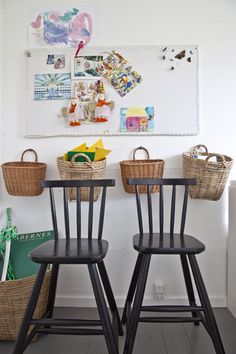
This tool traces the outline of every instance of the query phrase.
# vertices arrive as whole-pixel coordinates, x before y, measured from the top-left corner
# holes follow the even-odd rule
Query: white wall
[[[133,196],[125,194],[122,187],[118,161],[129,158],[132,149],[140,145],[147,147],[152,157],[166,159],[165,177],[182,176],[182,153],[198,143],[205,143],[211,151],[225,153],[235,158],[236,153],[235,142],[235,126],[236,106],[235,93],[236,71],[235,63],[236,51],[235,45],[236,29],[236,3],[232,0],[180,0],[176,2],[168,0],[151,0],[144,2],[129,0],[124,1],[104,0],[100,3],[100,31],[98,45],[119,45],[198,44],[200,55],[199,87],[200,91],[200,135],[183,137],[166,136],[144,137],[104,137],[105,147],[112,149],[112,153],[108,158],[107,177],[115,177],[117,186],[115,190],[111,191],[108,203],[108,216],[105,227],[105,238],[110,241],[110,247],[106,262],[117,299],[122,304],[127,290],[136,255],[132,248],[131,235],[136,232],[136,215]],[[24,52],[27,47],[27,34],[30,11],[39,2],[27,0],[3,0],[4,49],[3,62],[3,128],[1,137],[2,161],[18,160],[23,150],[29,147],[36,149],[41,161],[48,163],[47,178],[58,178],[55,159],[65,151],[86,140],[88,144],[94,142],[94,137],[83,138],[75,137],[36,139],[26,139],[22,135],[24,92],[23,88],[24,72]],[[214,305],[224,306],[226,302],[227,189],[220,201],[216,202],[196,200],[190,200],[188,220],[186,231],[199,237],[206,245],[207,251],[198,257],[208,289]],[[4,192],[3,199],[4,204],[12,207],[14,211],[14,221],[21,232],[27,232],[51,228],[46,192],[38,197],[13,197]],[[91,304],[91,289],[85,270],[72,267],[62,269],[58,294],[58,304],[86,305]],[[161,279],[167,285],[167,296],[176,299],[185,299],[185,291],[183,281],[180,277],[180,267],[175,258],[161,257],[153,260],[146,295],[147,301],[152,298],[152,284],[154,279]],[[67,0],[50,0],[50,6],[62,4],[66,7]],[[48,6],[48,1],[40,0],[41,9]],[[231,178],[235,178],[235,170],[231,173]],[[150,90],[155,90],[154,82]]]
[[[2,56],[3,51],[3,47],[2,44],[3,40],[2,23],[2,11],[3,5],[2,7],[2,2],[0,2],[0,135],[1,135],[2,111],[2,60],[3,54]],[[1,160],[1,144],[0,146],[0,162]],[[1,191],[1,187],[0,189]]]

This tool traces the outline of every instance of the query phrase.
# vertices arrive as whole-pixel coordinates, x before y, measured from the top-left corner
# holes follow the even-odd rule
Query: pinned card
[[[142,79],[141,75],[134,71],[131,64],[118,52],[113,51],[105,58],[104,58],[102,62],[98,65],[97,70],[100,74],[102,76],[106,78],[110,81],[112,85],[122,98],[124,96],[140,83]]]

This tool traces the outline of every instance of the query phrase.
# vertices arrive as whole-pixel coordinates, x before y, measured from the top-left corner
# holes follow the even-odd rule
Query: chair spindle
[[[173,235],[174,231],[175,214],[176,195],[176,185],[173,185],[172,188],[172,194],[171,205],[171,209],[170,226],[170,234]]]
[[[92,186],[90,187],[89,198],[89,209],[88,214],[89,212],[88,217],[88,238],[92,239],[93,223],[93,207],[94,191],[94,187]]]
[[[164,186],[160,185],[159,206],[159,216],[160,230],[160,234],[163,234],[163,227],[164,213],[163,192],[163,187]]]
[[[148,211],[149,227],[149,233],[152,234],[153,234],[153,225],[152,208],[152,200],[150,191],[151,187],[150,185],[147,185],[147,197]]]
[[[77,238],[80,239],[81,237],[81,191],[80,187],[77,187],[77,192],[76,209],[76,217],[77,221],[76,219],[77,229]]]
[[[68,202],[67,192],[67,188],[65,187],[63,187],[63,195],[64,209],[64,213],[65,229],[66,239],[68,239],[70,238],[70,234],[69,219]]]
[[[100,210],[99,224],[98,233],[98,239],[101,239],[102,237],[103,227],[104,219],[105,207],[106,195],[107,187],[104,186],[102,192],[102,196]]]
[[[188,195],[188,185],[186,185],[185,188],[183,204],[182,212],[181,225],[180,231],[180,235],[183,235],[184,233],[185,224],[186,218],[187,209]]]
[[[143,226],[142,215],[141,206],[139,190],[138,185],[135,185],[136,197],[136,201],[138,217],[139,227],[140,234],[143,234]]]
[[[52,187],[50,187],[50,200],[51,210],[53,225],[55,240],[58,240],[58,229],[56,213],[56,208],[55,203],[54,192]]]

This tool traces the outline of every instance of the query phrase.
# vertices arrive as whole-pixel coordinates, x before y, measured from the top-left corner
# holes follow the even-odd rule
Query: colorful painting
[[[76,56],[78,57],[73,57],[74,68],[72,70],[73,74],[75,78],[91,78],[95,77],[96,78],[101,77],[101,76],[98,72],[97,68],[99,63],[103,60],[103,56]]]
[[[62,74],[36,74],[34,84],[34,100],[48,100],[71,99],[71,73],[64,73]]]
[[[124,96],[140,83],[142,79],[141,75],[140,75],[133,69],[131,64],[118,52],[112,51],[105,59],[98,64],[97,70],[101,76],[105,77],[110,81],[112,85],[122,98]]]
[[[80,41],[83,41],[84,45],[88,43],[91,37],[92,31],[92,18],[90,14],[85,12],[80,12],[78,8],[73,8],[72,10],[64,12],[58,10],[50,11],[43,12],[38,14],[34,20],[30,25],[30,34],[31,46],[46,46],[50,45],[55,46],[60,46],[77,47]]]
[[[121,132],[150,132],[154,130],[154,107],[148,106],[146,107],[137,107],[121,108],[120,115],[121,113],[121,126],[120,128]]]

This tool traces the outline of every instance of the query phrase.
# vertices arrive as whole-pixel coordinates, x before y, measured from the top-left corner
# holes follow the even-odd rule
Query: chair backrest
[[[71,233],[68,196],[68,188],[75,188],[77,197],[76,202],[75,200],[76,206],[76,235],[79,240],[82,236],[82,225],[81,202],[81,188],[89,188],[88,217],[83,221],[88,223],[87,231],[87,238],[91,239],[94,235],[93,231],[94,207],[94,187],[101,187],[102,190],[101,193],[102,194],[99,209],[99,217],[97,235],[98,239],[102,238],[104,218],[105,213],[106,195],[107,187],[115,186],[115,180],[109,179],[102,179],[100,180],[46,180],[41,183],[44,188],[49,188],[50,196],[50,200],[52,220],[55,237],[56,241],[58,238],[58,233],[57,210],[55,198],[54,194],[54,190],[59,188],[63,190],[63,201],[62,203],[64,211],[64,217],[65,233],[66,239],[70,239]],[[86,237],[84,234],[83,237]]]
[[[159,231],[162,235],[164,231],[164,205],[163,186],[172,186],[171,200],[170,215],[170,220],[169,233],[174,235],[174,231],[176,208],[176,186],[184,186],[184,191],[182,207],[180,229],[180,234],[183,235],[184,233],[185,224],[187,208],[188,194],[188,188],[192,185],[196,185],[198,179],[176,178],[177,179],[170,178],[156,179],[142,178],[140,179],[136,178],[132,178],[128,180],[128,184],[135,186],[136,200],[139,226],[139,230],[140,234],[143,234],[143,221],[141,201],[139,190],[139,186],[146,186],[147,190],[147,201],[148,219],[149,233],[152,234],[153,232],[153,207],[151,189],[153,185],[159,186],[160,190],[158,194],[159,194]],[[153,194],[154,198],[157,193]]]

